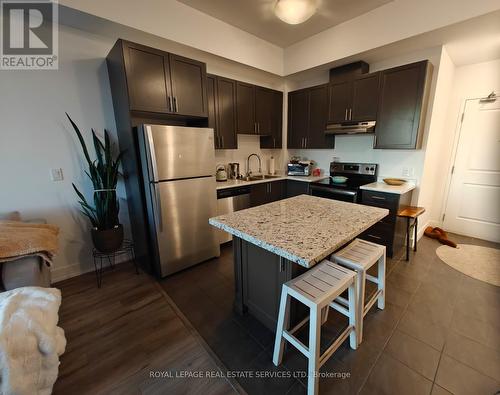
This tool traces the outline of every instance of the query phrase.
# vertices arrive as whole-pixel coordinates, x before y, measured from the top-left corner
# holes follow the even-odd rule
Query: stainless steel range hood
[[[376,121],[369,121],[365,122],[350,122],[334,124],[328,124],[325,131],[325,134],[332,135],[353,134],[374,133],[375,128],[376,124]]]

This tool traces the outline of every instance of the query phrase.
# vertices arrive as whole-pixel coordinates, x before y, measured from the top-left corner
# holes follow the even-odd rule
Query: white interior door
[[[444,228],[452,232],[496,242],[500,242],[500,98],[492,102],[482,102],[478,100],[467,100],[463,119],[461,127],[445,215]]]

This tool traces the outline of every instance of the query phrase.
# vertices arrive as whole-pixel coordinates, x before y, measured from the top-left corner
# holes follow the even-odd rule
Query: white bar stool
[[[357,287],[359,304],[358,307],[357,320],[359,323],[359,343],[361,343],[363,336],[363,318],[376,301],[378,309],[384,309],[385,305],[385,286],[386,264],[386,247],[360,239],[356,239],[340,251],[332,255],[331,259],[341,265],[353,270],[357,273]],[[366,279],[378,285],[378,291],[364,304]],[[367,274],[367,270],[378,262],[378,273],[377,277]],[[336,301],[346,307],[347,301],[340,296]]]
[[[325,260],[320,263],[302,275],[284,284],[282,290],[273,357],[273,363],[277,366],[281,363],[282,359],[285,340],[289,342],[308,358],[308,394],[318,394],[319,369],[347,338],[349,336],[351,349],[356,349],[358,345],[358,326],[357,315],[358,307],[356,273],[329,261]],[[320,340],[322,319],[321,314],[324,308],[328,310],[330,306],[349,318],[349,325],[324,353],[320,356]],[[311,314],[290,330],[287,330],[291,299],[292,297],[309,307]],[[293,334],[309,321],[309,348],[293,335]],[[334,301],[344,290],[348,290],[347,308]]]

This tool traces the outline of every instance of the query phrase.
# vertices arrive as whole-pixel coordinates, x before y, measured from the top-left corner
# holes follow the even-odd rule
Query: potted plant
[[[88,171],[84,171],[90,179],[94,188],[93,195],[93,204],[90,204],[74,183],[72,184],[75,191],[79,198],[80,210],[90,221],[92,225],[92,240],[95,248],[102,253],[112,253],[119,249],[123,241],[123,227],[118,218],[119,208],[119,203],[117,199],[116,189],[119,172],[119,167],[124,152],[119,152],[114,160],[113,154],[108,132],[104,129],[104,143],[98,138],[92,129],[93,144],[96,156],[95,160],[91,159],[85,142],[79,129],[67,113],[66,114],[69,120],[78,137],[86,160],[88,165]]]

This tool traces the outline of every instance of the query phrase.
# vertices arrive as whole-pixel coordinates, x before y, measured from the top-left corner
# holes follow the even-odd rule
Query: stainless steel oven
[[[310,183],[310,194],[315,196],[355,203],[359,203],[361,200],[360,186],[375,182],[377,178],[378,164],[356,163],[350,163],[332,162],[330,165],[330,178],[319,181]],[[342,182],[332,182],[336,175]]]
[[[358,192],[353,190],[340,189],[332,187],[326,186],[314,185],[310,185],[310,194],[314,196],[322,197],[337,200],[356,203],[358,198]]]

